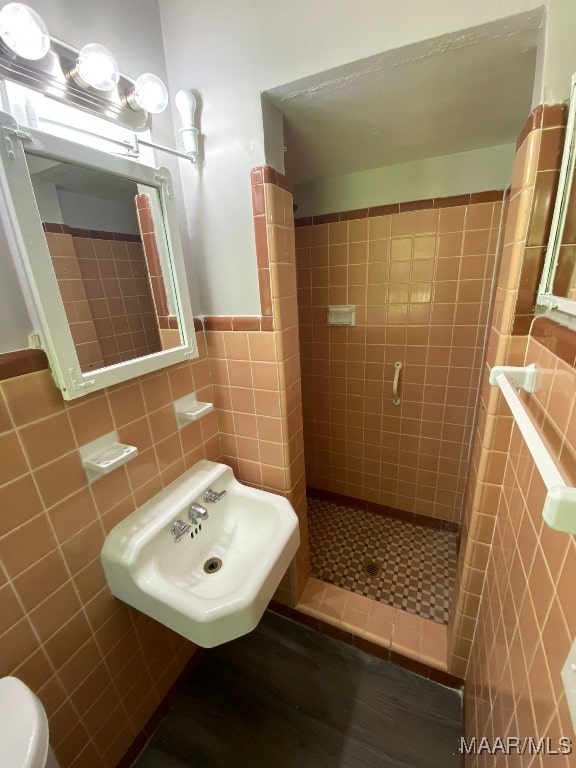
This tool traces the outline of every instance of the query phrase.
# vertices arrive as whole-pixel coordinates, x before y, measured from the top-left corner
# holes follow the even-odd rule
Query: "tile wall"
[[[134,235],[75,229],[64,225],[45,223],[46,237],[82,370],[89,370],[127,360],[161,350],[159,331],[141,239]]]
[[[566,112],[560,105],[535,109],[519,141],[505,231],[505,241],[485,370],[482,379],[482,400],[466,501],[458,573],[457,596],[449,632],[449,670],[466,678],[465,731],[467,738],[550,737],[553,748],[561,735],[574,738],[559,673],[576,632],[576,620],[571,593],[576,571],[575,537],[549,529],[541,517],[545,488],[523,441],[499,392],[488,385],[488,368],[495,364],[523,365],[534,361],[540,368],[540,389],[533,397],[523,397],[568,480],[576,483],[575,333],[546,319],[532,319],[541,252],[549,230]],[[562,755],[497,756],[485,754],[466,756],[466,766],[569,766],[574,759]]]
[[[487,560],[486,577],[466,678],[466,736],[486,736],[492,741],[496,736],[549,737],[554,749],[562,735],[576,742],[563,688],[560,672],[576,634],[576,611],[574,607],[573,588],[576,578],[576,541],[574,536],[552,530],[542,520],[542,510],[546,489],[518,429],[513,427],[503,472],[502,491],[494,501],[495,525],[493,541]],[[557,355],[555,334],[552,330],[550,349],[531,336],[521,363],[537,362],[545,388],[530,399],[532,415],[539,424],[568,482],[576,485],[576,333],[571,332],[571,362],[567,363]],[[574,756],[557,755],[546,757],[541,755],[525,765],[564,768],[573,765]],[[509,764],[493,757],[469,755],[466,766],[497,766]]]
[[[277,600],[288,605],[296,605],[310,572],[308,545],[297,310],[292,192],[286,179],[266,166],[252,171],[252,193],[262,313],[262,318],[208,318],[207,340],[224,461],[232,466],[243,481],[285,495],[296,509],[300,522],[301,547],[276,595]],[[273,331],[263,330],[269,320],[273,320]]]
[[[171,401],[195,390],[201,400],[211,401],[213,396],[204,333],[197,337],[201,354],[198,359],[65,404],[46,369],[0,382],[0,676],[12,674],[23,680],[38,694],[49,715],[52,743],[63,768],[114,768],[194,652],[194,645],[111,596],[100,563],[100,552],[106,533],[119,521],[203,457],[217,461],[221,450],[215,413],[178,431]],[[139,457],[89,486],[76,448],[116,427],[122,441],[139,447]]]
[[[140,194],[135,197],[137,217],[142,238],[142,246],[147,270],[147,274],[163,348],[177,346],[180,342],[180,336],[178,332],[178,318],[170,313],[161,261],[159,253],[150,197],[146,194]],[[164,341],[172,337],[174,344],[166,344]]]
[[[527,341],[525,330],[527,321],[533,319],[537,287],[552,215],[555,191],[553,180],[557,180],[561,154],[565,111],[560,105],[534,109],[519,139],[508,206],[505,219],[502,258],[498,274],[495,301],[486,360],[482,376],[481,399],[462,523],[462,545],[460,549],[455,595],[449,629],[449,656],[452,672],[464,678],[468,661],[493,534],[500,491],[505,469],[512,419],[506,406],[502,405],[495,390],[488,385],[489,370],[493,364],[522,364]]]
[[[110,595],[100,564],[100,552],[105,535],[119,521],[202,458],[227,461],[242,481],[286,495],[299,514],[302,545],[275,597],[286,605],[296,605],[309,574],[303,450],[292,203],[286,180],[268,168],[258,168],[251,174],[256,226],[260,226],[258,262],[266,258],[263,315],[253,318],[203,318],[198,325],[199,358],[68,403],[63,401],[40,354],[11,354],[0,360],[4,378],[0,386],[0,675],[15,674],[38,694],[48,713],[53,745],[63,768],[115,768],[191,657],[195,646]],[[77,453],[77,447],[116,427],[122,441],[139,446],[139,457],[88,487]],[[194,390],[200,400],[216,403],[216,411],[178,431],[171,402]]]
[[[459,523],[468,468],[471,431],[474,422],[501,216],[503,192],[492,192],[336,214],[297,221],[296,236],[304,424],[307,478],[310,486],[437,519]],[[327,326],[327,304],[355,304],[355,326],[348,328]],[[401,407],[391,403],[395,360],[404,363],[400,379]]]

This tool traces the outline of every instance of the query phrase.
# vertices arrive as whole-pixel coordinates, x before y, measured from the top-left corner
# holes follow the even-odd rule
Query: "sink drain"
[[[221,569],[222,565],[222,559],[214,557],[207,560],[204,564],[203,569],[206,573],[211,574],[215,573]]]

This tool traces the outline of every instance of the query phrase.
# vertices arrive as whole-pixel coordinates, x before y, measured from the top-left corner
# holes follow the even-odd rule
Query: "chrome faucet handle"
[[[192,526],[185,522],[181,520],[176,520],[172,526],[171,531],[172,534],[176,543],[180,542],[183,537],[190,531]]]
[[[227,492],[225,489],[220,492],[215,491],[209,488],[204,494],[204,501],[210,503],[214,503],[219,501]]]
[[[205,507],[200,504],[195,502],[190,505],[188,512],[188,516],[193,524],[206,520],[209,516],[208,511]]]

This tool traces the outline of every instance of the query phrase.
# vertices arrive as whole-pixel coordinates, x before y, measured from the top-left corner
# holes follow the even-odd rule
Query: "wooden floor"
[[[268,612],[257,629],[251,634],[207,652],[133,768],[458,768],[461,762],[457,750],[461,733],[461,697],[455,692],[279,616]]]

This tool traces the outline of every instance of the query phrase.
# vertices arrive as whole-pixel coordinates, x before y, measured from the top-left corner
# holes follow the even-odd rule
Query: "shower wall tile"
[[[307,482],[310,486],[434,518],[459,522],[463,499],[493,279],[503,194],[489,193],[485,202],[471,202],[469,195],[443,206],[440,201],[424,201],[386,215],[371,215],[372,210],[343,214],[296,228],[298,297]],[[356,325],[351,328],[327,326],[327,304],[355,304]],[[400,381],[401,406],[395,407],[391,401],[395,360],[403,363]]]

